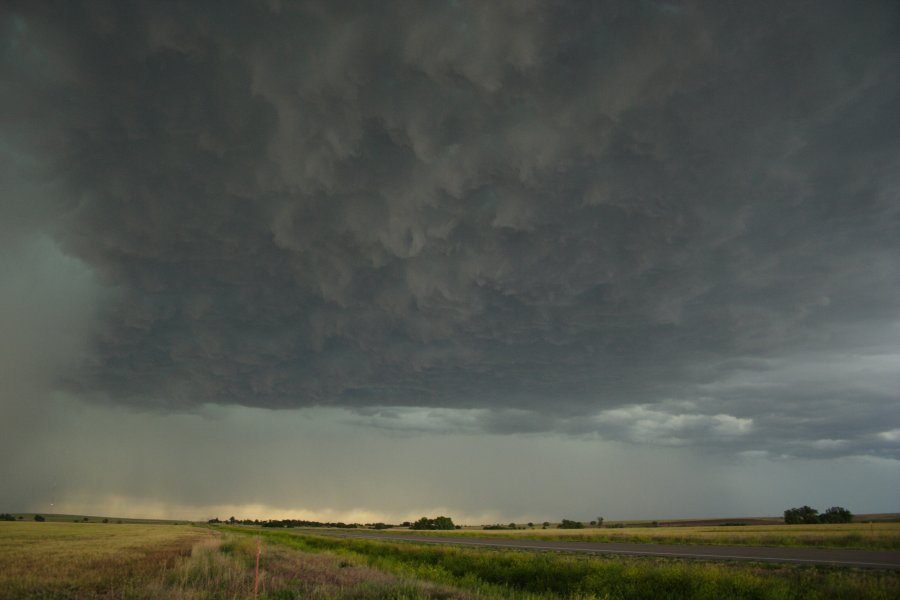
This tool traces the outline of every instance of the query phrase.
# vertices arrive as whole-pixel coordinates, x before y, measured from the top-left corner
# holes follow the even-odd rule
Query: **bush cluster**
[[[581,529],[585,527],[582,522],[566,519],[564,518],[558,526],[558,528],[563,529]]]

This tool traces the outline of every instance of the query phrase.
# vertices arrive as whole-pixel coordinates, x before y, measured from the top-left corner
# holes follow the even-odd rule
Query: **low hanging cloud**
[[[896,369],[900,240],[897,9],[895,3],[692,3],[398,2],[353,6],[326,2],[194,3],[176,9],[156,2],[10,3],[3,10],[2,148],[22,191],[3,200],[3,215],[17,215],[17,231],[40,231],[89,267],[105,288],[86,361],[56,374],[59,385],[84,397],[164,411],[189,411],[209,402],[267,408],[339,406],[367,414],[380,410],[445,410],[433,419],[452,430],[467,413],[489,431],[572,431],[572,422],[610,438],[665,443],[710,442],[799,453],[859,453],[898,458]],[[791,380],[794,366],[829,365]],[[695,412],[668,409],[688,401]]]

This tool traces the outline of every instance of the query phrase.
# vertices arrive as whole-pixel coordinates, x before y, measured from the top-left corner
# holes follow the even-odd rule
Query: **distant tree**
[[[23,516],[21,515],[20,515],[16,518],[19,520],[23,520]]]
[[[820,516],[819,520],[823,523],[848,523],[852,522],[853,516],[849,510],[842,507],[836,506],[828,509]]]
[[[565,529],[581,529],[585,527],[582,522],[566,519],[562,519],[561,523],[559,524],[558,528]]]
[[[516,529],[516,523],[512,522],[510,522],[508,526],[511,529]]]
[[[450,518],[445,516],[440,516],[433,519],[423,517],[411,525],[411,529],[418,530],[451,530],[455,529],[455,526]]]
[[[595,520],[590,521],[590,523],[592,527],[597,525],[597,521]]]
[[[11,514],[7,513],[3,513],[1,514],[0,515],[0,521],[14,521],[17,519]]]
[[[597,525],[598,527],[602,527],[603,525],[603,521],[604,521],[603,517],[597,517]]]
[[[45,519],[42,515],[36,514],[34,516],[34,521],[39,522],[43,522],[46,520]]]
[[[533,528],[534,527],[534,523],[532,522],[528,522],[527,524],[529,528]]]
[[[222,522],[216,517],[216,518],[209,519],[208,522],[210,524],[217,524]]]
[[[787,524],[814,524],[820,522],[817,510],[806,505],[802,507],[789,509],[784,511],[784,522]]]
[[[546,521],[542,523],[543,527],[545,528],[549,527],[550,523],[547,521]]]
[[[231,516],[228,521],[229,523],[233,525],[235,523],[236,519],[234,516]]]
[[[109,521],[109,519],[108,518],[104,518],[102,521],[102,523],[108,523]]]

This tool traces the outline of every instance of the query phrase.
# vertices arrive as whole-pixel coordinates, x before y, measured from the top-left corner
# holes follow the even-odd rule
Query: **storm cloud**
[[[3,10],[2,175],[12,191],[2,199],[4,248],[33,231],[87,266],[102,289],[80,363],[53,368],[55,386],[85,399],[162,412],[191,412],[211,403],[261,408],[340,407],[374,427],[499,433],[552,432],[642,444],[712,446],[778,455],[900,457],[900,191],[899,10],[893,2],[645,2],[271,2],[267,3],[13,2]]]

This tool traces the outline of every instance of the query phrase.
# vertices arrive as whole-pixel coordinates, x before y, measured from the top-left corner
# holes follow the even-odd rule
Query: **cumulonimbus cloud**
[[[757,365],[780,372],[797,357],[890,353],[879,335],[896,322],[898,210],[896,6],[891,3],[744,4],[637,2],[560,4],[537,2],[382,3],[349,7],[326,2],[196,3],[176,9],[150,2],[20,3],[4,9],[3,120],[5,147],[34,158],[31,181],[53,187],[53,200],[33,214],[67,252],[87,263],[116,295],[104,304],[89,363],[64,375],[68,388],[122,402],[173,410],[216,402],[264,407],[397,406],[526,411],[565,419],[704,394]],[[760,426],[756,405],[815,410],[797,381],[776,390],[728,388],[696,417],[715,430],[717,414]],[[868,390],[873,417],[898,419],[889,390]],[[850,402],[866,385],[849,377],[828,390]],[[809,439],[839,439],[835,432],[803,431]],[[878,437],[861,424],[858,435]]]

